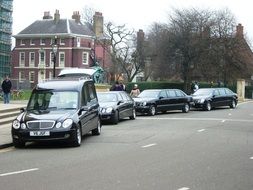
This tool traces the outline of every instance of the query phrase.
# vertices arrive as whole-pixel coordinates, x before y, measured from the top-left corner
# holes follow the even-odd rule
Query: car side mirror
[[[160,96],[159,99],[164,99],[164,97],[162,96]]]
[[[85,112],[89,111],[90,108],[87,106],[82,106],[79,111],[78,114],[80,115],[83,111],[87,111]]]
[[[25,112],[25,108],[20,108],[20,113],[21,113]]]
[[[118,101],[117,105],[119,105],[125,101],[121,100],[119,101]]]

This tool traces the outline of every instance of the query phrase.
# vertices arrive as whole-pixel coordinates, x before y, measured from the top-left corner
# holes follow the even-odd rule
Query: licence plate
[[[50,136],[50,132],[48,131],[30,131],[30,136]]]

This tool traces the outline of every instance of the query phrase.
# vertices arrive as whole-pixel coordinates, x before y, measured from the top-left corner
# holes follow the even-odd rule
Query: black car
[[[171,110],[181,110],[186,113],[189,112],[192,101],[192,97],[187,95],[182,91],[178,89],[151,89],[149,90],[145,90],[140,93],[137,98],[134,98],[134,99],[136,103],[136,111],[140,113],[146,113],[153,116],[154,115],[158,112],[165,112]]]
[[[227,88],[202,88],[200,89],[199,89],[192,95],[194,103],[193,107],[197,108],[201,108],[204,110],[210,111],[213,108],[223,106],[228,106],[231,108],[235,108],[237,104],[238,100],[238,97],[236,93]]]
[[[132,120],[136,118],[135,107],[135,103],[133,99],[124,91],[110,91],[106,92],[97,92],[100,109],[101,121],[108,121],[114,123],[112,124],[117,124],[121,118],[122,119],[128,117]]]
[[[37,141],[50,141],[52,140],[67,141],[71,142],[74,146],[81,146],[81,136],[91,131],[93,135],[99,135],[101,131],[101,125],[99,113],[99,106],[96,92],[93,80],[64,80],[53,80],[40,83],[34,88],[31,95],[26,109],[23,109],[21,114],[12,122],[12,136],[14,147],[24,147],[26,142]]]

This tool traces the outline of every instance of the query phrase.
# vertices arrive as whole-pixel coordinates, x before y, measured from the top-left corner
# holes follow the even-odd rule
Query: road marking
[[[226,120],[225,119],[220,122],[224,123]]]
[[[154,144],[150,144],[142,146],[142,148],[146,148],[151,147],[156,145],[156,143],[152,143]]]
[[[191,188],[185,187],[181,188],[177,189],[179,190],[189,190]]]
[[[206,130],[205,129],[202,129],[198,130],[198,132],[202,132]]]
[[[39,170],[39,168],[34,168],[30,169],[17,171],[6,173],[0,174],[0,177],[12,175],[24,173],[34,171]]]
[[[231,116],[233,114],[230,113],[227,115]]]
[[[138,117],[138,119],[147,120],[190,120],[195,121],[193,120],[198,121],[220,121],[224,120],[232,122],[248,122],[252,123],[253,121],[253,120],[249,120],[237,119],[232,119],[216,118],[169,118],[153,117],[140,117],[142,116]]]
[[[250,157],[251,160],[253,160],[253,157]]]

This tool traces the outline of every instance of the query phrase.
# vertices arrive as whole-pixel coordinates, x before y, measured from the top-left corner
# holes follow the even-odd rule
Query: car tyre
[[[136,112],[134,108],[132,111],[132,115],[129,117],[132,121],[133,120],[136,118]]]
[[[116,109],[114,116],[112,120],[112,123],[116,125],[117,123],[118,125],[119,119],[119,113]]]
[[[209,111],[212,109],[210,101],[207,101],[204,106],[204,110]]]
[[[15,148],[24,148],[25,146],[25,142],[24,141],[16,140],[18,139],[13,139],[13,144]]]
[[[154,116],[156,113],[156,107],[153,105],[152,104],[149,108],[149,113],[148,114],[152,116]]]
[[[75,133],[75,135],[73,143],[74,148],[75,147],[79,147],[81,145],[82,135],[81,129],[80,126],[77,126]]]
[[[185,104],[184,105],[184,106],[182,110],[184,113],[188,113],[190,109],[190,107],[188,103],[187,103]]]
[[[93,129],[92,131],[92,135],[97,135],[97,136],[101,134],[101,123],[100,119],[98,119],[97,124],[97,128]]]
[[[232,100],[230,106],[230,108],[234,109],[236,107],[236,103],[235,100]]]

